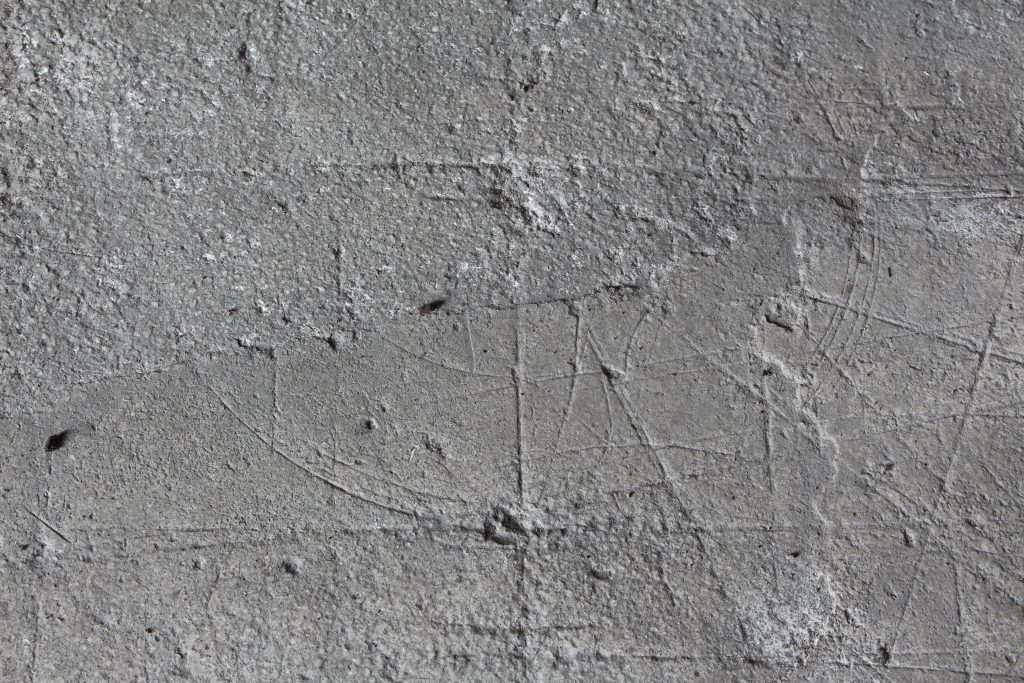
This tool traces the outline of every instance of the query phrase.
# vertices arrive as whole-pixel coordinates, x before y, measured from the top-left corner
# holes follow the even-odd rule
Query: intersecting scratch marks
[[[917,334],[959,349],[965,349],[974,353],[979,352],[978,348],[961,340],[955,339],[939,333],[934,328],[930,329],[912,322],[866,311],[851,308],[848,303],[840,302],[825,294],[808,290],[800,295],[805,299],[840,309],[848,309],[857,314],[882,323]],[[939,331],[951,328],[943,327]]]
[[[914,571],[911,582],[907,590],[903,605],[896,625],[888,643],[887,648],[890,654],[895,654],[897,645],[902,633],[907,612],[914,592],[920,580],[922,564],[931,545],[933,533],[927,533],[921,549],[916,560]]]
[[[624,388],[607,378],[603,378],[603,383],[611,386],[611,391],[615,394],[642,443],[653,456],[655,461],[659,468],[663,481],[669,485],[674,497],[682,504],[683,500],[678,490],[678,483],[673,476],[661,455],[660,450],[650,434],[645,424],[635,412]],[[608,367],[604,356],[592,334],[588,334],[587,339],[590,346],[602,367]]]
[[[839,343],[839,353],[836,358],[837,365],[850,357],[863,335],[864,331],[871,319],[876,296],[881,267],[881,242],[876,231],[870,230],[870,253],[867,257],[870,264],[870,278],[868,282],[862,289],[862,293],[856,307],[850,308],[855,314],[853,325],[845,340]],[[860,259],[859,253],[856,258]]]
[[[478,377],[485,377],[503,379],[508,375],[503,375],[478,371],[472,371],[429,358],[424,354],[417,354],[399,344],[393,340],[386,334],[380,334],[380,338],[388,344],[412,358],[450,371]]]
[[[959,460],[962,448],[963,435],[968,421],[968,416],[973,408],[980,383],[989,361],[992,343],[995,337],[999,321],[999,314],[1020,260],[1021,255],[1024,250],[1024,234],[1022,232],[1015,252],[1007,269],[1007,273],[1001,290],[997,298],[977,366],[974,375],[971,388],[963,409],[954,443],[953,451],[949,464],[943,477],[942,488],[944,493],[948,493],[950,489],[951,479],[954,469]]]
[[[716,582],[719,595],[732,607],[735,627],[742,631],[743,627],[741,615],[742,611],[734,596],[727,589],[725,579],[718,570],[714,555],[708,548],[704,536],[708,531],[694,526],[690,531],[696,541],[700,554],[706,562],[709,574]],[[716,642],[714,646],[718,659],[722,660],[723,646]],[[702,616],[701,618],[704,622],[703,610],[701,610]]]
[[[870,252],[867,258],[871,266],[870,279],[865,287],[859,287],[864,279],[857,280],[861,261],[861,247],[864,241],[864,229],[855,228],[857,243],[851,248],[846,277],[843,283],[845,300],[842,308],[834,308],[824,333],[818,340],[812,353],[818,355],[810,361],[810,368],[814,370],[821,366],[821,361],[838,341],[839,351],[833,364],[837,369],[841,366],[844,354],[848,356],[863,334],[869,320],[877,288],[881,266],[880,241],[877,233],[872,230],[870,234]],[[844,340],[840,341],[840,337],[843,332],[847,311],[854,314],[853,325]],[[821,378],[808,393],[805,404],[815,396],[822,385]],[[853,298],[858,290],[860,300],[854,305]],[[840,311],[838,323],[836,319],[836,310]],[[805,294],[809,291],[804,287]]]
[[[662,585],[668,595],[673,608],[678,609],[680,602],[680,597],[669,581],[665,564],[664,552],[656,549],[655,554],[656,556],[655,563],[657,570],[658,580]]]
[[[962,448],[963,435],[969,420],[968,416],[971,412],[982,377],[988,364],[991,347],[993,328],[990,328],[988,337],[986,339],[973,375],[972,384],[959,419],[957,431],[954,442],[953,451],[948,465],[942,479],[942,488],[944,492],[949,492],[952,473],[959,459]]]
[[[322,457],[328,459],[341,466],[366,478],[397,488],[421,498],[429,498],[441,501],[468,505],[469,501],[461,497],[452,497],[428,491],[421,490],[401,483],[389,478],[373,474],[353,463],[326,452],[324,449],[318,447],[316,451]],[[455,479],[454,473],[442,462],[442,467]]]
[[[761,392],[759,387],[745,381],[730,371],[728,365],[710,360],[711,354],[705,354],[712,368],[728,379],[739,389],[763,405],[774,415],[794,428],[812,444],[820,444],[820,440],[823,434],[819,420],[801,408],[801,414],[808,418],[818,428],[818,432],[812,432],[810,428],[801,420],[796,419],[777,407],[770,401],[765,401],[765,397]],[[677,331],[678,336],[686,342],[696,353],[701,354],[701,350],[690,337],[681,331]],[[744,365],[749,366],[749,359]]]
[[[821,356],[831,364],[841,378],[849,384],[856,397],[861,401],[862,405],[871,411],[878,417],[883,419],[887,416],[874,400],[864,391],[856,381],[827,351],[823,351]],[[806,406],[817,390],[814,390],[801,404]]]
[[[856,282],[856,274],[859,264],[856,253],[856,249],[851,249],[849,253],[847,267],[843,282],[844,288],[845,303],[843,308],[835,307],[824,332],[817,342],[811,354],[818,353],[822,347],[827,349],[831,344],[831,339],[842,325],[846,310],[850,305],[853,289],[848,286]],[[806,294],[808,290],[805,285],[802,289],[802,293]],[[839,321],[835,322],[838,314]]]
[[[629,338],[626,349],[625,358],[625,372],[628,376],[631,368],[631,362],[634,345],[641,329],[643,325],[650,313],[648,309],[644,309],[635,326]]]
[[[898,334],[878,335],[869,336],[864,342],[869,344],[878,342],[900,340],[922,335],[926,336],[938,333],[953,332],[958,332],[972,328],[987,322],[989,318],[968,318],[960,317],[957,324],[951,325],[943,325],[935,327],[921,327],[912,331],[906,331]],[[871,316],[872,318],[877,320],[877,316]],[[975,350],[972,346],[971,350]]]
[[[425,515],[418,511],[401,506],[388,504],[374,499],[316,472],[299,462],[277,447],[273,439],[263,434],[239,415],[237,411],[212,387],[207,386],[208,390],[217,398],[222,405],[239,423],[259,440],[270,448],[272,452],[315,479],[344,494],[371,505],[404,515],[423,519]]]
[[[646,359],[644,365],[650,365],[657,364],[659,361],[652,360],[654,355],[657,351],[659,339],[662,332],[667,323],[667,315],[658,316],[658,326],[656,327],[651,339],[650,345],[651,349],[646,355]],[[669,362],[674,362],[670,360]]]

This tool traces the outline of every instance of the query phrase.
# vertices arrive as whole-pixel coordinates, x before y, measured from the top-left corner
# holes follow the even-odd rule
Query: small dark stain
[[[377,423],[374,419],[370,418],[364,421],[364,425],[367,430],[371,431],[377,429]]]
[[[154,633],[154,629],[152,627],[148,627],[145,629],[145,633],[149,634],[153,634]]]
[[[888,473],[892,471],[894,467],[894,463],[884,463],[882,466],[883,472]]]
[[[53,452],[65,446],[72,430],[65,430],[52,435],[45,441],[45,448],[46,452]]]
[[[881,644],[878,649],[879,660],[883,665],[887,665],[891,661],[892,655],[887,645]]]
[[[444,298],[439,298],[416,308],[415,312],[419,315],[423,316],[433,314],[445,305],[448,300]]]
[[[848,283],[846,287],[846,294],[852,294],[856,285],[853,283]]]
[[[339,350],[339,343],[337,337],[332,334],[326,340],[331,349],[335,351]]]
[[[239,311],[238,307],[231,307],[227,309],[226,308],[226,313],[230,316],[234,315]]]
[[[793,558],[799,558],[801,555],[801,551],[793,551],[789,553],[789,556]]]

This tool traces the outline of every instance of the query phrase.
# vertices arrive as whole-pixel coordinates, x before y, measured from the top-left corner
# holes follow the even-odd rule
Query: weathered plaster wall
[[[635,2],[628,0],[161,2],[0,1],[0,680],[137,680],[636,681],[1008,681],[1024,679],[1024,412],[1024,204],[1024,19],[1020,2]]]

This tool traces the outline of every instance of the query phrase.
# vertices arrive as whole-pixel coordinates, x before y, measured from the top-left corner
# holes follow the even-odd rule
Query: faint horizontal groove
[[[922,325],[909,321],[893,318],[868,311],[863,311],[844,302],[816,292],[808,291],[800,294],[801,297],[814,302],[846,310],[857,315],[910,332],[913,335],[921,335],[951,347],[962,349],[977,355],[983,352],[983,344],[976,340],[962,340],[937,333],[934,328],[927,328]],[[991,357],[1018,365],[1024,365],[1024,360],[996,349],[992,349],[988,352]],[[950,326],[938,330],[952,329]]]
[[[468,534],[483,536],[484,527],[458,523],[440,523],[426,520],[419,525],[390,525],[359,527],[347,527],[341,526],[326,528],[307,527],[283,530],[269,534],[264,531],[248,528],[234,529],[229,527],[205,529],[169,528],[148,530],[142,529],[127,529],[139,533],[121,535],[126,529],[118,526],[93,526],[75,527],[68,530],[95,540],[96,535],[113,542],[151,541],[158,538],[172,543],[177,536],[197,537],[197,541],[216,539],[224,539],[220,541],[213,540],[209,545],[295,542],[302,543],[304,538],[311,537],[327,540],[337,536],[410,535],[429,533],[433,538],[439,535],[462,536]],[[186,549],[195,547],[191,544],[186,547],[166,549]]]
[[[596,444],[585,446],[547,451],[543,450],[539,451],[553,456],[574,453],[579,453],[596,450],[619,450],[635,448],[657,451],[666,451],[679,450],[702,454],[730,457],[739,457],[743,455],[740,451],[730,452],[690,445],[669,443],[668,444],[648,445],[637,441],[637,443],[615,444]],[[763,457],[760,453],[748,455],[752,459],[759,459]]]
[[[576,657],[591,662],[598,661],[617,660],[626,661],[633,660],[668,663],[677,662],[704,663],[712,663],[721,664],[719,657],[715,655],[696,655],[681,653],[661,653],[629,652],[601,650],[602,651],[583,652],[577,653]],[[721,668],[722,672],[731,670],[728,668]]]
[[[599,624],[549,624],[533,625],[516,623],[512,624],[473,623],[465,622],[450,622],[438,619],[431,619],[431,622],[440,627],[463,629],[478,633],[484,633],[494,635],[498,634],[519,633],[524,630],[534,633],[541,633],[586,630],[600,628]]]
[[[269,535],[247,530],[240,533],[225,527],[221,532],[210,531],[154,530],[127,536],[117,534],[124,528],[116,526],[68,527],[67,532],[86,537],[98,534],[113,542],[151,541],[158,538],[172,541],[175,534],[187,535],[224,534],[223,543],[211,542],[210,547],[228,544],[302,542],[306,538],[328,540],[337,536],[349,536],[353,537],[426,533],[435,538],[440,536],[461,537],[466,535],[483,537],[484,527],[457,523],[440,523],[428,520],[416,525],[314,528],[302,528]],[[621,537],[620,530],[627,528],[642,537],[658,538],[664,536],[689,537],[695,532],[705,534],[750,534],[755,535],[785,533],[796,531],[816,530],[829,537],[846,537],[853,533],[872,533],[887,531],[902,536],[904,529],[921,530],[943,526],[924,520],[906,520],[896,524],[873,523],[841,524],[831,529],[822,528],[819,524],[684,524],[667,529],[653,523],[645,535],[645,526],[622,526],[611,522],[606,529],[596,528],[587,523],[561,527],[552,527],[548,531],[564,531],[576,538],[594,538],[614,532],[609,542],[628,544],[631,539]],[[997,527],[1000,533],[1024,536],[1024,527]],[[169,550],[187,550],[194,547],[190,544],[166,549]]]
[[[577,303],[604,294],[623,296],[640,293],[644,288],[643,283],[630,282],[618,284],[603,284],[586,291],[570,295],[537,297],[521,301],[504,304],[479,304],[476,308],[499,311],[509,311],[532,306],[541,306],[557,304],[567,304]]]
[[[731,172],[710,172],[702,166],[652,165],[632,162],[569,156],[560,158],[544,156],[517,155],[512,157],[486,157],[470,159],[418,157],[362,160],[325,160],[305,159],[297,162],[305,172],[314,172],[320,169],[378,171],[400,173],[403,168],[423,168],[428,170],[499,171],[510,172],[521,166],[532,170],[569,173],[583,162],[599,169],[640,172],[656,176],[674,176],[734,183],[737,176]],[[828,189],[838,186],[861,185],[869,188],[880,188],[887,193],[908,194],[919,193],[930,194],[955,189],[977,198],[980,193],[991,193],[991,198],[1014,198],[1015,194],[1024,193],[1024,186],[986,187],[964,182],[969,179],[1003,179],[1009,181],[1024,180],[1024,172],[1015,171],[971,173],[961,176],[953,174],[922,174],[918,175],[859,177],[802,174],[785,172],[779,174],[763,173],[737,166],[736,173],[752,181],[803,184],[819,184]],[[277,177],[274,169],[263,170],[238,167],[164,168],[154,169],[126,166],[123,170],[150,179],[181,176],[247,176],[257,185],[261,176]]]
[[[1017,680],[1024,681],[1024,675],[1010,673],[960,669],[935,666],[900,664],[891,662],[887,664],[872,664],[865,662],[851,662],[847,663],[833,663],[840,668],[856,667],[877,670],[896,670],[941,673],[949,673],[964,676],[972,675],[977,677],[990,678],[998,678],[1006,680]],[[900,653],[899,657],[917,656],[913,653]],[[960,656],[960,653],[947,653],[952,656]],[[970,652],[974,654],[979,653],[972,649]]]

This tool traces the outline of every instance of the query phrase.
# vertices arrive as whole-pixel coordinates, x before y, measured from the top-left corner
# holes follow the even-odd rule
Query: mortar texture
[[[925,681],[1024,681],[1024,8],[1020,1],[478,0],[359,1],[0,0],[0,680],[5,681]]]

